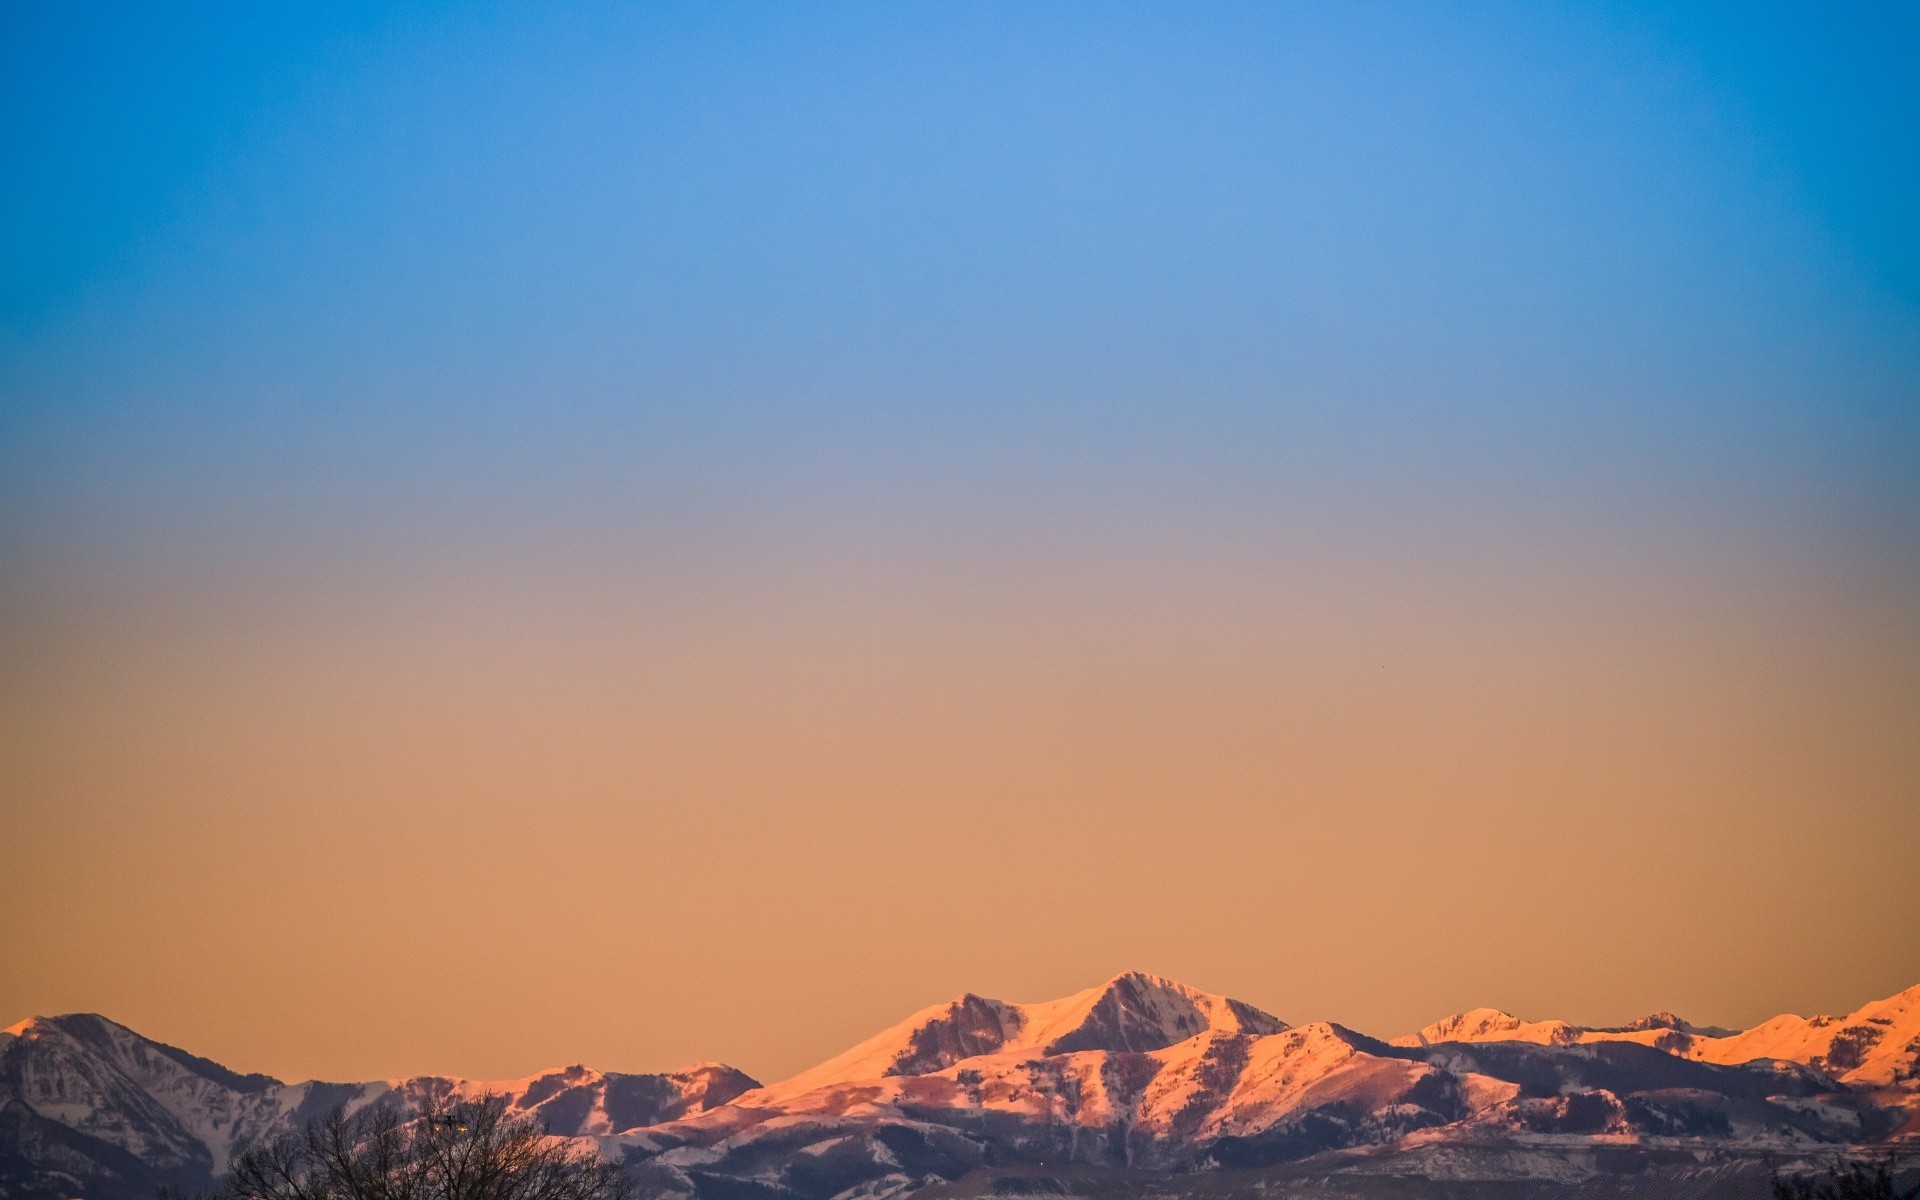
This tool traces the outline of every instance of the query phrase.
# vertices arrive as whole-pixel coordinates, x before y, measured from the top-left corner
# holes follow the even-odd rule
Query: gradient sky
[[[0,5],[0,959],[0,1018],[91,1009],[244,1070],[347,1079],[430,1071],[503,1078],[570,1061],[636,1071],[720,1058],[771,1080],[962,989],[1033,1001],[1136,967],[1385,1036],[1474,1004],[1603,1023],[1663,1008],[1734,1026],[1784,1010],[1843,1011],[1920,979],[1920,93],[1920,13],[1912,5],[1350,4],[1251,5]]]

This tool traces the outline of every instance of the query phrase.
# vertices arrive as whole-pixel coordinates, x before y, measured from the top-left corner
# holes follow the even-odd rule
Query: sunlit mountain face
[[[1477,1183],[1513,1196],[1761,1196],[1779,1165],[1920,1148],[1920,985],[1842,1016],[1781,1015],[1743,1032],[1701,1027],[1665,1011],[1614,1029],[1473,1009],[1384,1042],[1328,1021],[1292,1025],[1249,1004],[1136,971],[1059,1000],[1019,1004],[968,994],[925,1009],[818,1066],[769,1086],[716,1062],[659,1074],[607,1074],[579,1064],[505,1082],[431,1076],[356,1083],[292,1082],[238,1073],[89,1013],[28,1019],[0,1033],[0,1195],[25,1200],[129,1200],[162,1185],[193,1187],[215,1183],[233,1154],[337,1106],[416,1108],[432,1096],[490,1094],[626,1168],[645,1196],[676,1200],[868,1200],[915,1195],[1202,1195],[1254,1188],[1273,1195],[1453,1195]]]

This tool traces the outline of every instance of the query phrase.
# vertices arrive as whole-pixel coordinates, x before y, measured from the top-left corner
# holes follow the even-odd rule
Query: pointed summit
[[[774,1103],[822,1087],[900,1076],[932,1074],[974,1057],[1021,1052],[1035,1057],[1086,1051],[1141,1052],[1160,1050],[1207,1031],[1261,1035],[1284,1031],[1287,1024],[1251,1005],[1144,972],[1121,973],[1102,984],[1059,1000],[1024,1005],[968,994],[918,1012],[846,1052],[788,1080],[743,1097],[744,1104]]]
[[[1606,1032],[1633,1033],[1664,1030],[1685,1034],[1716,1038],[1730,1037],[1740,1031],[1714,1026],[1698,1026],[1671,1012],[1665,1010],[1652,1013],[1629,1024]]]
[[[28,1018],[8,1027],[4,1032],[24,1041],[20,1052],[42,1057],[59,1056],[63,1061],[84,1058],[109,1066],[117,1074],[146,1081],[181,1071],[215,1085],[245,1093],[258,1093],[281,1082],[264,1074],[239,1074],[217,1063],[153,1039],[98,1014],[81,1012]]]
[[[1287,1024],[1249,1004],[1199,990],[1156,975],[1137,971],[1120,974],[1099,986],[1058,1001],[1023,1007],[1029,1024],[1019,1043],[1049,1055],[1087,1050],[1144,1052],[1161,1049],[1206,1031],[1263,1035],[1283,1031]]]

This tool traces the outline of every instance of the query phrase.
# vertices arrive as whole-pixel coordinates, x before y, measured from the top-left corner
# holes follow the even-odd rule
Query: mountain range
[[[1477,1008],[1383,1042],[1328,1021],[1292,1025],[1249,1004],[1134,971],[1064,999],[1024,1005],[968,994],[926,1009],[812,1069],[765,1087],[732,1067],[704,1062],[661,1074],[605,1073],[576,1065],[509,1082],[426,1077],[354,1083],[292,1082],[236,1072],[91,1014],[29,1018],[0,1033],[0,1195],[18,1200],[129,1200],[163,1186],[192,1190],[215,1183],[233,1153],[337,1106],[418,1105],[431,1095],[497,1095],[559,1137],[581,1139],[632,1174],[644,1196],[675,1200],[888,1200],[893,1197],[1249,1195],[1290,1196],[1762,1196],[1771,1167],[1845,1154],[1920,1151],[1920,985],[1842,1017],[1782,1015],[1744,1032],[1696,1026],[1664,1012],[1620,1028],[1595,1028]]]

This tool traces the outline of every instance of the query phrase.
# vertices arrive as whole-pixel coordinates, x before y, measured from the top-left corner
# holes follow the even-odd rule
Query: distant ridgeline
[[[1476,1009],[1384,1043],[1324,1021],[1295,1027],[1248,1004],[1133,972],[1063,1000],[1025,1005],[966,995],[922,1011],[826,1063],[770,1087],[717,1063],[660,1074],[607,1074],[576,1066],[504,1083],[431,1077],[364,1083],[285,1082],[234,1072],[90,1014],[28,1019],[0,1034],[0,1195],[13,1200],[130,1200],[163,1185],[190,1189],[214,1183],[234,1152],[337,1106],[417,1106],[433,1095],[499,1094],[558,1136],[583,1139],[631,1173],[645,1196],[693,1200],[876,1200],[892,1196],[1155,1195],[1736,1197],[1767,1195],[1771,1169],[1920,1151],[1920,986],[1842,1017],[1779,1016],[1744,1033],[1697,1027],[1664,1013],[1622,1028],[1594,1029]]]

